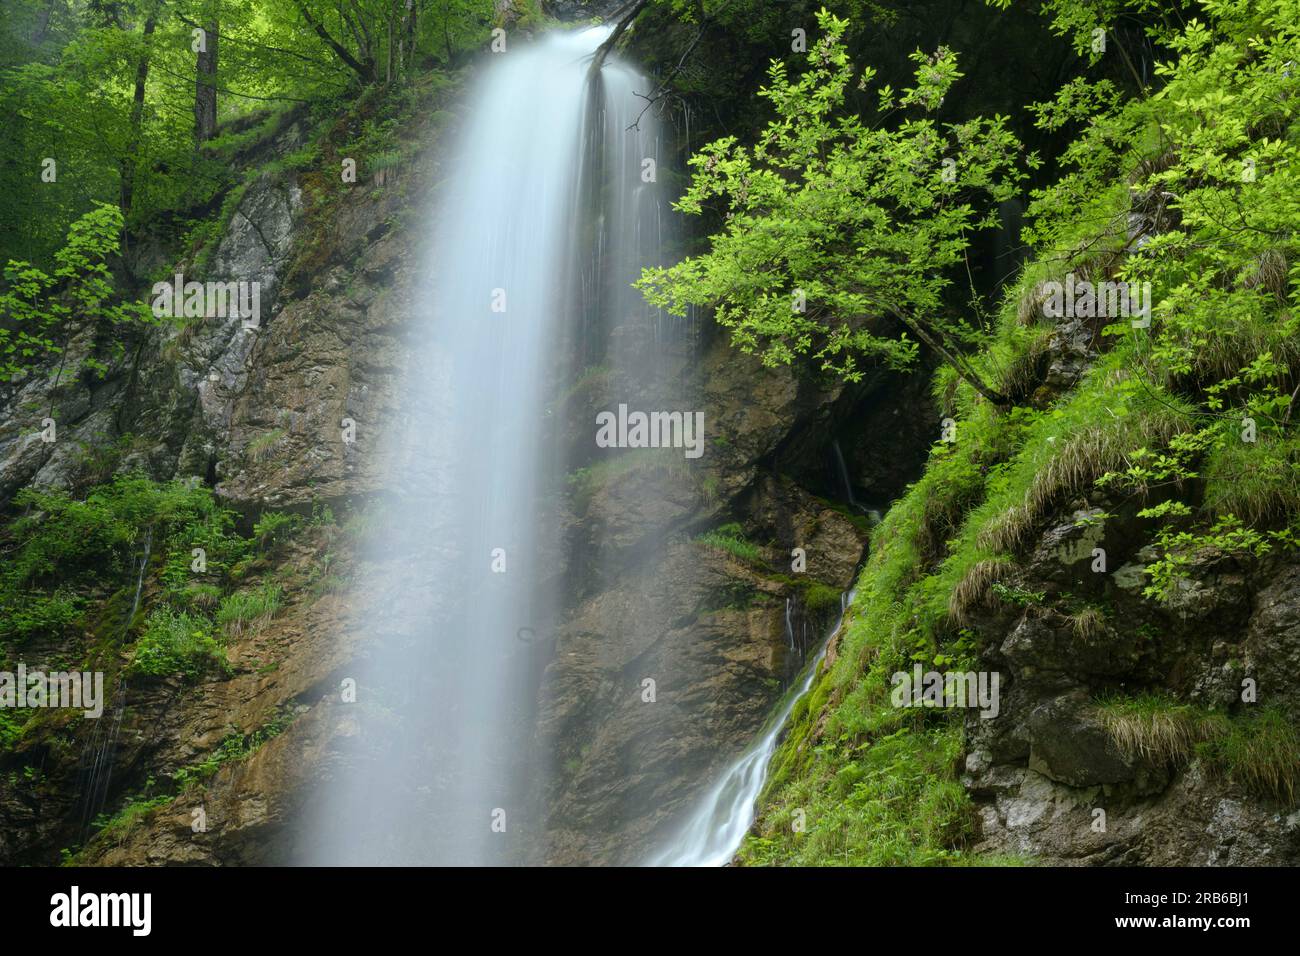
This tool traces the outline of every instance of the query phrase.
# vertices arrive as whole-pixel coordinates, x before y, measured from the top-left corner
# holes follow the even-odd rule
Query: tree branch
[[[647,4],[649,0],[630,0],[632,1],[615,13],[616,17],[627,11],[608,38],[597,48],[589,72],[589,77],[598,74],[607,55],[625,31],[637,17]]]
[[[370,82],[374,80],[373,69],[368,65],[360,62],[343,46],[330,35],[321,24],[312,17],[302,0],[291,0],[294,6],[317,35],[324,42],[333,50],[340,60],[356,73],[363,81]]]

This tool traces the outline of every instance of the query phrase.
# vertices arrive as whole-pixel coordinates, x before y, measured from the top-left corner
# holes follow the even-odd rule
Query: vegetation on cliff
[[[1205,3],[1199,17],[1172,24],[1147,21],[1148,36],[1165,52],[1151,82],[1127,91],[1107,79],[1070,78],[1055,100],[1033,106],[1041,126],[1074,132],[1058,178],[1033,193],[1027,234],[1037,260],[1011,288],[971,367],[1017,399],[1010,408],[985,401],[956,368],[941,370],[935,392],[952,422],[920,481],[890,510],[878,531],[837,658],[796,713],[791,732],[775,762],[758,829],[741,854],[749,863],[923,863],[958,860],[975,832],[969,799],[961,786],[962,712],[900,709],[889,703],[890,675],[913,665],[970,669],[998,635],[967,626],[969,614],[980,603],[1044,600],[1001,584],[1029,557],[1048,519],[1103,500],[1113,512],[1128,508],[1147,544],[1146,601],[1166,608],[1191,586],[1192,566],[1227,557],[1256,568],[1263,557],[1291,553],[1300,531],[1300,466],[1292,408],[1300,378],[1297,330],[1297,114],[1295,63],[1300,55],[1300,7],[1284,2]],[[1300,756],[1281,710],[1262,711],[1247,694],[1199,722],[1184,716],[1145,731],[1129,716],[1108,721],[1121,746],[1151,748],[1221,768],[1268,798],[1291,803]],[[1151,283],[1150,316],[1087,314],[1095,333],[1085,366],[1067,381],[1045,382],[1045,365],[1055,347],[1049,285],[1070,273],[1095,282]],[[1113,612],[1064,592],[1051,599],[1088,629]],[[1053,4],[1057,29],[1109,27],[1082,4]]]

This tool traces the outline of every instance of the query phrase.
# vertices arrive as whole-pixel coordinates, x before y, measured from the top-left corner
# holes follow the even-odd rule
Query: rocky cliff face
[[[963,782],[979,808],[979,850],[1020,855],[1058,864],[1159,865],[1293,865],[1300,861],[1300,812],[1190,758],[1191,752],[1158,748],[1125,752],[1098,706],[1098,696],[1112,690],[1155,687],[1194,706],[1222,709],[1241,706],[1244,691],[1254,705],[1276,704],[1292,712],[1298,702],[1291,677],[1300,648],[1300,566],[1287,559],[1248,564],[1223,559],[1202,561],[1172,606],[1161,608],[1142,596],[1143,569],[1153,558],[1132,516],[1091,522],[1110,502],[1093,496],[1055,517],[1014,579],[1014,586],[1044,595],[1044,603],[1019,612],[978,615],[976,627],[993,637],[981,665],[1003,674],[1002,710],[997,719],[968,718]],[[1080,597],[1104,603],[1115,612],[1094,620],[1069,613],[1068,602]],[[1114,563],[1109,574],[1092,571],[1097,547]]]
[[[556,755],[556,773],[548,794],[551,861],[639,863],[656,842],[671,838],[673,825],[752,738],[839,606],[838,595],[851,584],[864,549],[868,520],[863,513],[814,493],[839,477],[828,470],[838,418],[859,427],[861,418],[890,415],[892,380],[884,377],[851,394],[738,358],[725,342],[713,342],[689,367],[684,385],[686,407],[704,410],[710,446],[688,481],[639,468],[597,485],[572,517],[577,553],[591,559],[572,573],[575,594],[559,628],[555,656],[545,672],[539,733],[543,750]],[[856,480],[882,498],[897,490],[921,450],[904,446],[892,473],[860,474]],[[709,544],[699,533],[737,521],[755,553],[737,554]],[[589,399],[607,408],[628,388],[609,377]],[[792,568],[795,548],[806,554],[806,570]],[[645,680],[654,681],[654,700],[642,694]],[[812,475],[803,485],[792,475]],[[799,442],[809,453],[790,451]]]

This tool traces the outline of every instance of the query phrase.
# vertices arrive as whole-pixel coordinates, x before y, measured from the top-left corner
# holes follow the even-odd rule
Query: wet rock
[[[1086,698],[1080,693],[1048,701],[1036,706],[1029,716],[1030,750],[1027,767],[1051,780],[1077,788],[1124,782],[1135,778],[1135,769],[1118,752],[1107,731],[1089,712]]]

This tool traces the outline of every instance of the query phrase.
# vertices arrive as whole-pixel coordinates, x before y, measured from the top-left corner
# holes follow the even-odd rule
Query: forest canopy
[[[118,205],[128,232],[163,212],[199,209],[228,184],[221,152],[221,126],[245,114],[306,104],[325,110],[341,106],[367,84],[399,82],[414,71],[448,66],[486,37],[495,6],[488,0],[352,0],[340,4],[321,0],[9,0],[0,30],[0,111],[8,120],[0,129],[0,185],[6,200],[0,207],[0,258],[44,263],[63,242],[70,223],[102,201]]]

